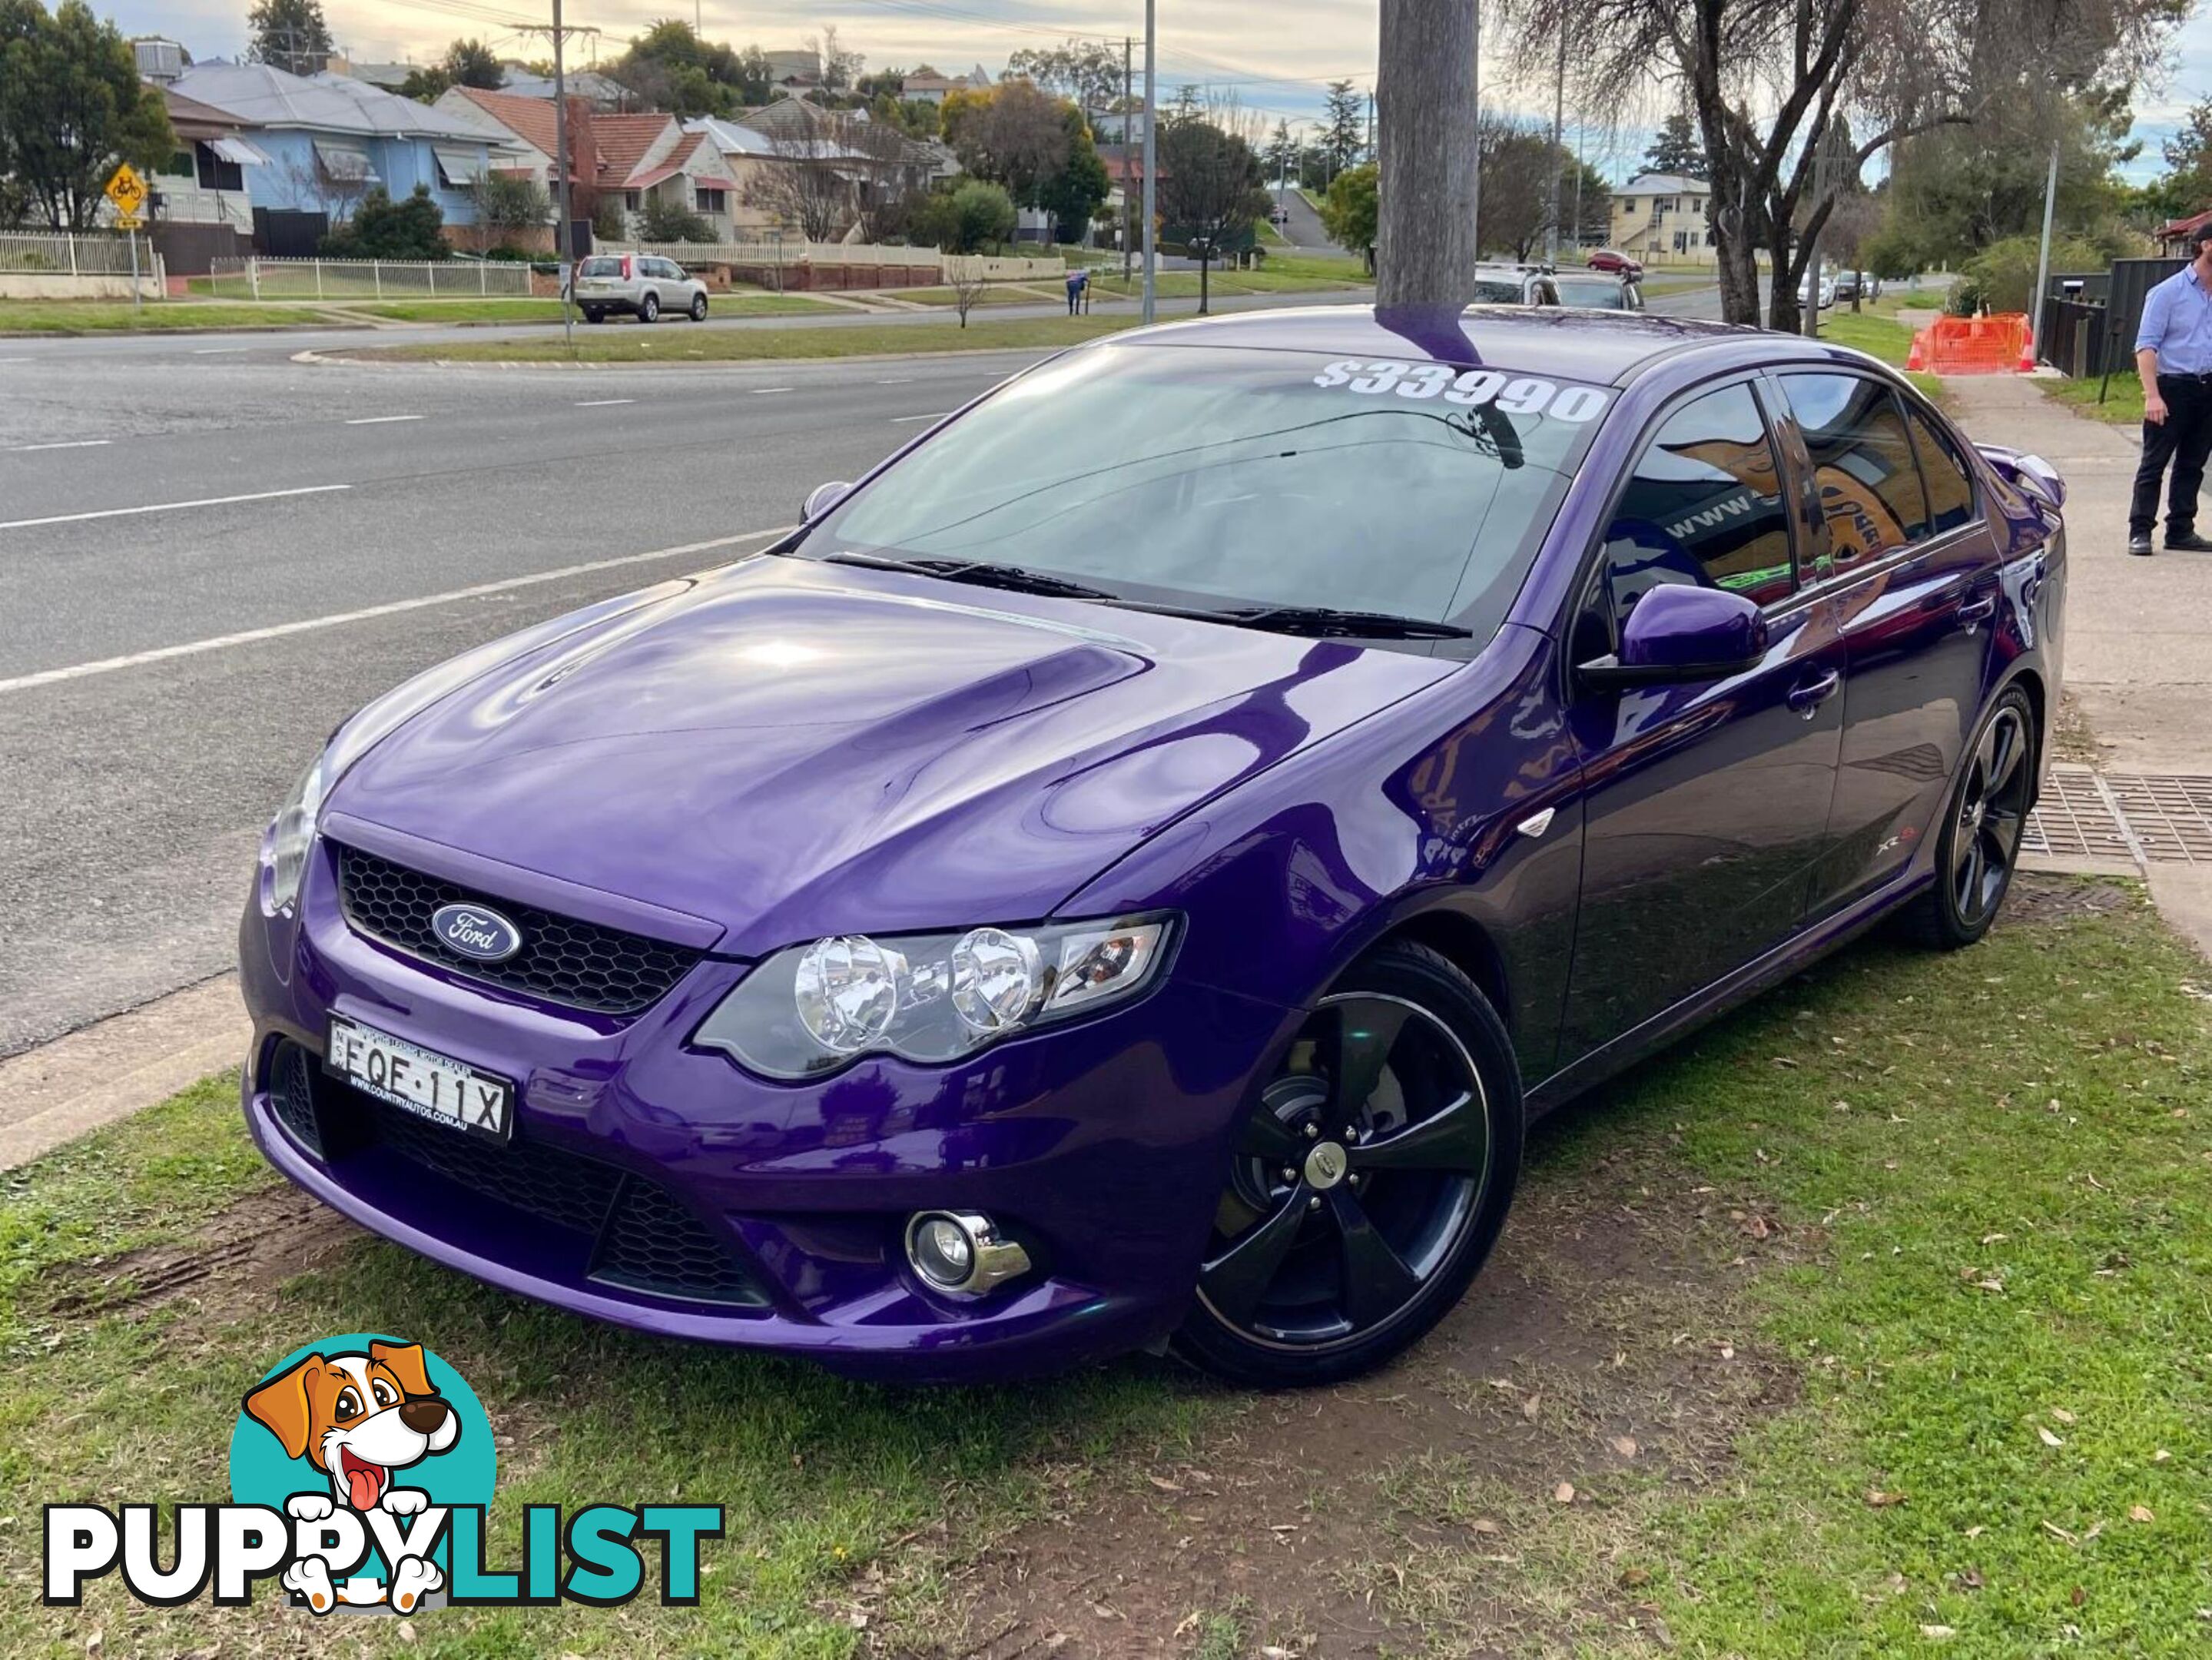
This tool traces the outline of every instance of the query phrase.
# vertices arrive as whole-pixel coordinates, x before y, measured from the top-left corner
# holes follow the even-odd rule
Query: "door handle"
[[[1813,719],[1818,708],[1840,689],[1842,678],[1839,671],[1832,669],[1813,680],[1802,682],[1789,691],[1786,697],[1789,707],[1808,721]]]
[[[1997,598],[1994,593],[1985,593],[1977,598],[1970,599],[1961,605],[1957,614],[1959,623],[1963,629],[1971,632],[1995,615],[1997,608]]]

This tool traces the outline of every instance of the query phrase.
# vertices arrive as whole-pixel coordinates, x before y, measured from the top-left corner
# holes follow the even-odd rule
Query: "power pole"
[[[1380,124],[1376,305],[1381,309],[1441,309],[1455,314],[1472,300],[1476,262],[1479,165],[1477,137],[1479,27],[1476,0],[1381,0],[1378,107],[1393,114]]]
[[[1123,124],[1120,152],[1122,208],[1121,218],[1122,273],[1125,290],[1130,284],[1134,252],[1132,234],[1132,210],[1130,168],[1131,136],[1129,130],[1133,99],[1133,40],[1125,35]]]
[[[1157,151],[1157,39],[1156,14],[1157,0],[1146,0],[1146,57],[1142,190],[1144,276],[1141,321],[1147,325],[1155,322],[1157,312],[1156,280]]]
[[[600,30],[592,26],[563,26],[561,0],[551,0],[550,27],[537,25],[518,27],[518,33],[544,33],[550,38],[554,65],[556,180],[555,196],[557,219],[555,238],[556,258],[562,266],[560,285],[565,342],[573,353],[574,339],[570,301],[575,264],[570,191],[570,164],[565,90],[564,49],[566,38],[572,33],[596,38]]]
[[[1550,206],[1550,221],[1547,239],[1547,263],[1557,264],[1560,243],[1560,203],[1559,159],[1563,153],[1564,78],[1566,62],[1566,35],[1564,18],[1561,24],[1555,83],[1554,118],[1552,130],[1550,161],[1553,177]]]
[[[1479,264],[1480,254],[1480,13],[1477,3],[1472,26],[1473,39],[1470,52],[1472,65],[1471,71],[1475,85],[1469,125],[1473,131],[1475,153],[1475,168],[1472,204],[1469,210],[1474,259]]]

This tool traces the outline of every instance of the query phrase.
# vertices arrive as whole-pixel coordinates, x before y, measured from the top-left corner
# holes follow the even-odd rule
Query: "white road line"
[[[348,490],[354,487],[349,483],[337,483],[126,508],[97,510],[9,521],[0,521],[0,531],[245,502]]]
[[[350,425],[392,423],[423,420],[426,417],[417,414],[404,414],[374,417],[360,417],[349,419],[343,423]]]
[[[119,671],[143,665],[362,622],[635,564],[687,556],[784,535],[798,526],[784,526],[696,543],[586,562],[377,605],[70,666],[0,680],[0,694]]]
[[[25,453],[103,447],[110,445],[113,440],[98,440],[56,441],[9,447],[15,453]]]
[[[222,348],[221,349],[194,349],[191,355],[233,355],[244,353],[251,349],[246,348]]]
[[[794,389],[789,386],[772,386],[750,389],[751,395],[765,395],[788,392]]]
[[[576,403],[574,407],[586,408],[604,407],[634,404],[637,399],[626,398],[582,400]]]
[[[896,424],[939,420],[951,415],[951,410],[896,417],[892,417],[890,423]]]
[[[894,386],[909,384],[913,383],[914,377],[901,377],[878,380],[874,383],[882,386]]]

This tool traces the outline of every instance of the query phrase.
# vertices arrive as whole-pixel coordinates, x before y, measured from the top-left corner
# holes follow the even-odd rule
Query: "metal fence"
[[[100,275],[129,276],[133,270],[131,239],[124,234],[111,232],[86,234],[0,232],[0,272],[71,276]],[[143,272],[152,268],[146,239],[140,237],[137,252],[138,269]]]
[[[214,259],[207,282],[211,292],[222,297],[255,300],[331,300],[502,297],[527,296],[532,293],[530,266],[526,263],[467,260],[410,262],[307,258],[252,258]]]

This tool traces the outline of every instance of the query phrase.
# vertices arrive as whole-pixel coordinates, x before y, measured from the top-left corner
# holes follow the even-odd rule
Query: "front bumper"
[[[1229,1160],[1230,1131],[1262,1061],[1289,1037],[1292,1012],[1169,977],[1134,1005],[934,1068],[873,1059],[816,1085],[772,1085],[684,1040],[746,970],[709,956],[643,1013],[625,1019],[560,1008],[468,979],[354,932],[340,912],[330,844],[316,846],[295,919],[268,917],[250,900],[240,932],[242,981],[256,1033],[242,1090],[248,1127],[270,1164],[306,1190],[372,1231],[494,1285],[579,1312],[664,1335],[806,1354],[844,1372],[920,1380],[991,1379],[1060,1369],[1153,1342],[1182,1317]],[[515,1081],[514,1143],[506,1149],[395,1113],[319,1069],[333,1012]],[[974,1301],[933,1293],[906,1267],[901,1240],[912,1212],[941,1207],[986,1212],[1030,1249],[1033,1272]]]

